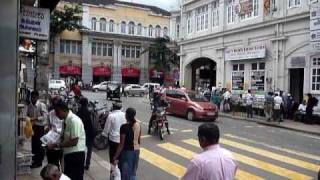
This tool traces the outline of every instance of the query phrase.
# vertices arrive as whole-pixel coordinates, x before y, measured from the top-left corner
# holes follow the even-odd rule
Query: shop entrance
[[[216,63],[212,60],[208,58],[198,58],[191,63],[192,73],[192,89],[194,90],[199,88],[199,87],[203,89],[206,88],[210,87],[210,90],[212,86],[216,86]]]
[[[292,96],[294,100],[294,101],[299,103],[302,102],[303,98],[303,94],[304,76],[304,70],[303,68],[299,68],[297,69],[291,69],[289,70],[290,76],[290,93]]]

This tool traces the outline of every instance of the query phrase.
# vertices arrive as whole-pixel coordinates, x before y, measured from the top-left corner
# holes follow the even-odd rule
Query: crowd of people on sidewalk
[[[283,91],[275,92],[270,92],[266,93],[264,97],[260,95],[258,96],[254,94],[252,90],[248,90],[246,94],[233,94],[226,88],[222,88],[221,90],[217,89],[213,90],[207,94],[211,94],[210,101],[218,107],[221,112],[225,112],[227,113],[232,112],[233,115],[236,115],[240,113],[246,113],[247,118],[253,118],[254,109],[259,116],[265,116],[267,121],[272,121],[281,122],[285,119],[300,121],[309,124],[317,123],[318,120],[314,117],[314,109],[318,104],[318,99],[308,92],[307,98],[301,102],[296,102],[293,98],[290,93],[284,93]],[[254,106],[255,102],[257,104],[258,100],[256,99],[261,99],[258,105]],[[198,93],[204,94],[203,91]]]
[[[28,106],[27,111],[27,116],[32,123],[33,132],[31,149],[33,156],[31,168],[41,168],[46,155],[48,165],[43,168],[41,172],[43,179],[60,179],[82,180],[84,175],[84,170],[89,170],[94,138],[95,136],[93,121],[91,114],[88,108],[88,99],[82,96],[80,92],[75,88],[75,94],[79,95],[79,102],[80,106],[77,112],[72,112],[67,103],[58,96],[52,96],[49,107],[39,100],[39,94],[36,90],[31,93],[31,102]],[[122,107],[121,103],[114,103],[112,112],[108,117],[104,130],[104,134],[109,140],[110,161],[114,166],[118,165],[121,173],[122,179],[135,179],[137,169],[138,165],[141,130],[140,125],[135,117],[136,111],[132,108],[128,108],[125,113],[120,110]],[[55,141],[44,142],[43,138],[50,133],[55,134]]]

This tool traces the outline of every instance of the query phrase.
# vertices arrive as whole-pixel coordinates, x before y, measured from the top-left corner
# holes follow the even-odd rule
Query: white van
[[[160,84],[158,83],[145,83],[142,87],[144,88],[147,93],[149,91],[149,87],[152,86],[153,86],[154,90],[160,89]]]
[[[51,79],[50,81],[49,79],[48,88],[50,90],[64,90],[66,89],[66,85],[64,80],[55,80]]]

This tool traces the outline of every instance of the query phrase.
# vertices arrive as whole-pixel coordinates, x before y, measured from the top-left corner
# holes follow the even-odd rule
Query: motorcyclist
[[[156,113],[158,108],[164,107],[168,107],[169,104],[168,103],[160,94],[159,92],[154,92],[153,97],[154,95],[153,100],[153,105],[152,114],[149,121],[148,130],[148,134],[150,134],[150,132],[152,125],[153,121],[156,120]],[[168,122],[166,118],[165,120],[165,125],[167,129],[167,133],[170,134],[170,132]]]

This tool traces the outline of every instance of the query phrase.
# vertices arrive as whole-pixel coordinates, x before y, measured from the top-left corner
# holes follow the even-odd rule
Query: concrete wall
[[[18,31],[18,19],[19,1],[15,0],[6,0],[1,2],[0,11],[0,53],[3,60],[1,63],[0,70],[1,83],[0,87],[1,91],[0,100],[1,103],[0,108],[0,175],[1,179],[7,180],[11,180],[15,179],[16,165],[16,151],[17,123],[17,85],[18,71],[17,73],[18,65],[17,53]]]

